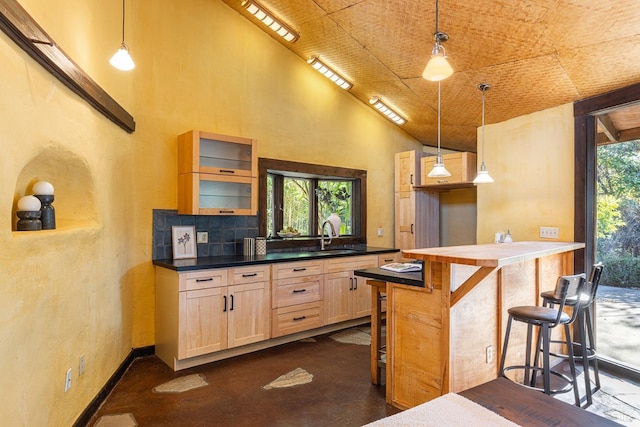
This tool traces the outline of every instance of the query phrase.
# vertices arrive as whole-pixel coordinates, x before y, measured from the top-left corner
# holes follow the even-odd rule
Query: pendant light
[[[122,43],[117,51],[110,60],[110,64],[116,68],[123,71],[129,71],[136,67],[131,57],[127,46],[124,40],[125,14],[125,0],[123,0],[122,5]]]
[[[484,161],[485,120],[485,92],[491,88],[490,84],[484,83],[478,84],[478,88],[482,93],[482,121],[481,162],[481,167],[476,178],[472,181],[476,184],[490,183],[494,182],[493,178],[489,174],[486,168]]]
[[[438,105],[437,132],[437,158],[436,162],[433,167],[433,169],[429,172],[428,177],[435,178],[444,177],[448,177],[452,175],[446,168],[443,162],[441,151],[440,142],[440,136],[441,132],[440,129],[441,91],[441,83],[442,82],[438,81]]]
[[[436,17],[435,21],[436,27],[436,31],[434,35],[435,43],[432,52],[431,57],[424,70],[422,76],[424,78],[431,81],[439,81],[447,78],[454,72],[447,60],[446,52],[441,43],[449,39],[446,33],[438,31],[438,0],[436,0]]]

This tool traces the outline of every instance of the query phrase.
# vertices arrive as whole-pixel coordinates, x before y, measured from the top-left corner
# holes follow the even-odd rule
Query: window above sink
[[[259,233],[270,238],[269,248],[284,248],[307,247],[319,241],[321,225],[331,213],[336,212],[341,218],[340,237],[334,237],[334,245],[357,244],[366,243],[366,171],[329,166],[260,158],[258,162],[259,178]],[[282,239],[276,233],[288,227],[296,230],[300,235],[292,238]]]

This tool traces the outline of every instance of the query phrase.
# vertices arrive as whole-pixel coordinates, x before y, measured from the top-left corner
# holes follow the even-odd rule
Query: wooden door
[[[416,196],[416,191],[408,191],[395,193],[395,247],[401,249],[416,249],[416,227],[415,220],[416,208],[415,204]]]
[[[228,311],[228,348],[235,347],[265,340],[270,338],[270,307],[269,300],[270,290],[267,282],[258,282],[232,286],[228,287],[228,298],[229,302]]]
[[[343,271],[327,274],[325,278],[324,303],[325,315],[325,324],[330,324],[348,320],[351,318],[352,291],[350,289],[352,286],[352,271]]]
[[[415,185],[419,185],[419,170],[418,153],[415,151],[406,151],[406,152],[395,153],[395,192],[407,191],[411,191]]]
[[[357,318],[371,315],[371,297],[372,287],[366,284],[366,278],[353,276],[354,285],[352,301],[353,306],[352,309],[352,317]]]
[[[226,294],[226,287],[214,287],[189,291],[179,292],[179,333],[178,358],[183,359],[222,350],[227,347],[227,315],[224,310]]]

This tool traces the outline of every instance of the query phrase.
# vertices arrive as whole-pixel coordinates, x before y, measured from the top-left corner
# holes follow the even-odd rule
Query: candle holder
[[[35,194],[35,197],[39,199],[42,205],[40,210],[41,214],[41,221],[43,230],[50,230],[56,228],[55,211],[54,207],[50,204],[54,201],[54,194],[40,195]]]
[[[19,219],[17,223],[17,231],[35,231],[42,230],[42,223],[40,219],[41,215],[41,211],[17,211],[16,213]]]

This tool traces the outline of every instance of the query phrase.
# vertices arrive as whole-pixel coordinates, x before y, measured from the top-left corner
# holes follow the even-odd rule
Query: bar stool
[[[600,389],[600,383],[597,357],[593,333],[590,309],[596,298],[597,291],[603,268],[602,263],[598,263],[592,266],[589,279],[585,284],[580,297],[581,304],[577,310],[576,322],[578,327],[578,341],[573,341],[573,351],[575,356],[582,361],[586,391],[587,405],[592,404],[592,392]],[[559,295],[552,291],[542,292],[543,306],[553,307],[561,302]],[[596,387],[592,391],[590,380],[590,361],[593,361],[595,383]],[[568,354],[556,353],[549,353],[553,356],[565,359],[568,358]],[[576,303],[577,299],[572,299],[565,302],[566,306],[574,307]],[[552,340],[551,343],[561,343],[564,341]],[[538,353],[534,364],[537,365]]]
[[[585,282],[585,274],[559,277],[554,291],[560,298],[556,308],[537,306],[518,306],[508,309],[509,318],[507,324],[500,366],[500,375],[508,379],[506,372],[513,370],[524,370],[523,386],[541,391],[548,395],[567,392],[573,388],[576,405],[580,407],[580,399],[577,384],[577,378],[571,342],[570,326],[576,318],[580,302],[578,297],[581,293]],[[565,343],[568,349],[571,378],[550,368],[550,356],[551,330],[560,325],[564,325]],[[527,332],[525,364],[505,367],[505,363],[511,328],[513,320],[525,323],[527,327]],[[543,358],[541,367],[531,363],[531,350],[533,325],[538,328],[538,341],[542,343]],[[551,389],[551,374],[567,383],[563,388]],[[563,311],[567,300],[577,300],[571,316]],[[535,373],[542,371],[543,387],[536,387]],[[536,358],[540,348],[537,344],[536,350]]]

